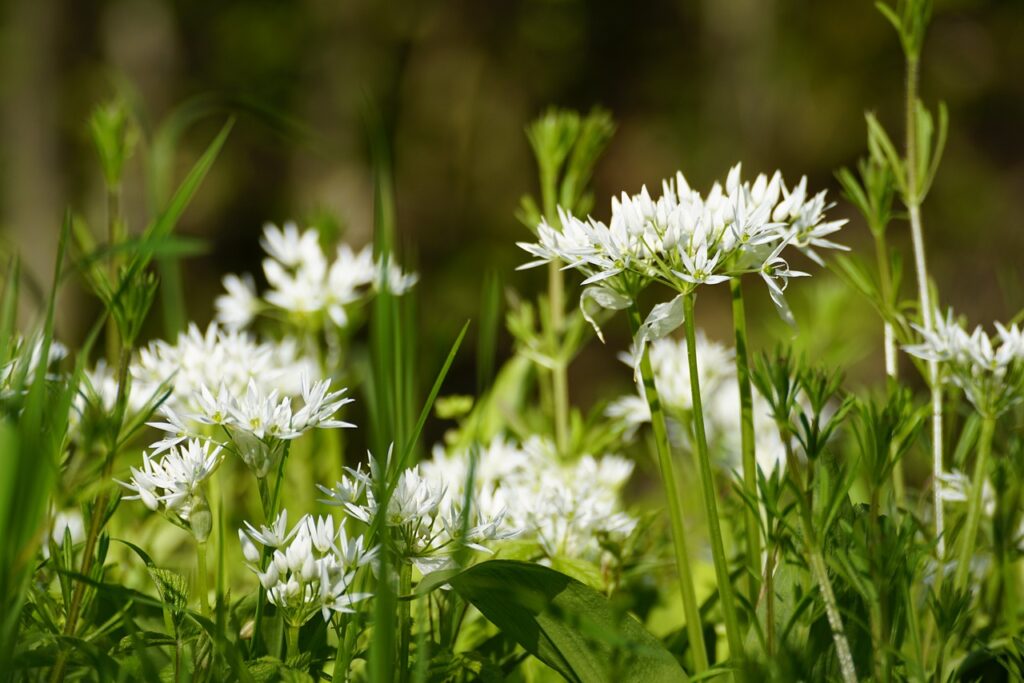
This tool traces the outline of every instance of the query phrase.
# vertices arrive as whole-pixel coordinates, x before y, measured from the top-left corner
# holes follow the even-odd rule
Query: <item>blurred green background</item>
[[[259,270],[258,234],[264,222],[334,215],[354,244],[369,241],[374,209],[366,127],[367,109],[378,112],[391,136],[403,257],[421,272],[419,341],[427,360],[447,348],[463,320],[477,315],[484,273],[494,268],[509,286],[530,294],[543,287],[543,272],[513,273],[526,256],[513,243],[530,235],[513,217],[521,194],[535,191],[535,169],[522,128],[549,105],[609,108],[620,127],[596,173],[597,218],[606,218],[611,193],[634,192],[680,169],[701,188],[741,159],[748,174],[780,168],[792,182],[807,173],[813,188],[829,188],[840,215],[853,215],[838,195],[833,171],[864,153],[864,110],[874,110],[896,138],[902,136],[902,59],[897,38],[870,1],[722,0],[629,3],[544,0],[435,2],[320,0],[304,1],[16,0],[0,9],[0,101],[0,223],[5,241],[23,254],[28,275],[47,281],[63,207],[72,206],[96,225],[104,223],[103,187],[84,121],[94,106],[116,92],[131,93],[146,127],[153,127],[183,102],[215,102],[214,112],[184,134],[176,161],[180,176],[231,112],[239,119],[226,147],[182,223],[181,232],[206,239],[209,251],[184,263],[190,317],[206,323],[223,273]],[[944,302],[967,312],[974,323],[1011,317],[1023,304],[1024,223],[1019,217],[1024,184],[1024,2],[939,1],[923,58],[922,95],[930,106],[941,98],[949,104],[951,128],[944,164],[923,212],[932,270]],[[791,287],[807,347],[826,360],[851,363],[856,382],[876,382],[882,377],[879,324],[867,306],[830,274]],[[574,400],[586,406],[609,384],[628,388],[629,372],[613,358],[626,343],[624,322],[615,322],[606,349],[593,344],[573,368]],[[97,309],[73,289],[64,296],[58,335],[73,343]],[[786,331],[776,321],[762,287],[755,292],[754,346],[767,346]],[[146,197],[137,153],[125,191],[128,222],[137,231],[146,219]],[[713,336],[726,339],[730,328],[722,291],[704,296],[697,310]],[[872,260],[866,227],[855,217],[842,238]],[[472,390],[474,362],[464,353],[453,375],[451,390]],[[904,222],[891,227],[892,242],[910,249]]]

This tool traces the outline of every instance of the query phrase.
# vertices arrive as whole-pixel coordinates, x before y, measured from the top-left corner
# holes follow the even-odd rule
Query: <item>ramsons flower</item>
[[[790,269],[783,254],[789,245],[821,264],[821,258],[815,249],[846,249],[828,238],[845,225],[845,220],[825,221],[827,208],[824,191],[807,200],[806,177],[789,191],[778,171],[771,176],[759,175],[753,183],[741,180],[739,164],[730,170],[724,186],[716,182],[705,196],[691,188],[682,173],[662,183],[662,194],[655,200],[644,187],[638,195],[612,199],[611,218],[607,224],[589,217],[585,222],[559,208],[559,228],[542,221],[538,227],[536,243],[518,243],[535,259],[520,267],[527,268],[555,261],[584,275],[581,305],[587,318],[594,323],[585,303],[592,301],[601,306],[620,309],[634,303],[639,292],[652,282],[660,282],[685,295],[701,285],[717,284],[752,272],[761,274],[783,319],[793,321],[783,295],[789,279],[807,274]],[[599,294],[588,291],[599,286]]]
[[[210,512],[203,486],[204,482],[214,473],[221,461],[221,448],[193,438],[182,445],[169,448],[158,460],[156,455],[143,453],[142,468],[131,467],[132,476],[130,482],[118,482],[134,494],[125,497],[126,500],[139,500],[152,510],[161,512],[173,522],[191,531],[199,541],[205,541],[211,530]]]
[[[372,596],[350,590],[357,570],[371,562],[376,555],[376,548],[367,549],[362,535],[349,538],[343,524],[336,525],[332,517],[303,516],[291,530],[287,530],[287,511],[283,510],[270,526],[257,529],[247,522],[238,534],[247,566],[256,574],[267,593],[268,600],[279,609],[289,626],[298,628],[319,612],[326,623],[335,614],[353,612],[353,604]],[[263,552],[256,546],[263,546],[270,551],[267,562],[263,564]]]
[[[226,275],[223,281],[225,292],[215,300],[218,321],[232,330],[250,326],[260,314],[287,322],[306,331],[320,331],[329,323],[338,329],[349,325],[351,308],[381,289],[386,289],[396,295],[402,295],[415,285],[418,278],[415,273],[407,273],[391,260],[383,258],[375,261],[370,246],[357,251],[345,244],[338,246],[331,260],[320,244],[320,234],[314,229],[300,230],[294,222],[288,222],[281,228],[271,224],[265,226],[261,244],[267,255],[262,265],[269,288],[260,298],[250,276]]]
[[[571,462],[563,462],[550,442],[535,436],[520,447],[499,437],[475,454],[471,449],[448,453],[442,448],[435,449],[433,459],[421,464],[425,479],[447,484],[446,495],[454,500],[464,499],[471,468],[473,475],[472,503],[482,516],[499,520],[499,531],[521,542],[534,542],[546,559],[584,560],[599,565],[605,553],[602,541],[622,541],[635,528],[637,520],[623,510],[621,491],[633,471],[633,462],[610,454],[599,458],[584,454]]]
[[[504,524],[505,509],[495,510],[493,506],[484,508],[472,500],[467,510],[464,506],[464,497],[449,495],[448,483],[426,474],[419,465],[402,471],[388,498],[386,508],[382,509],[378,499],[380,489],[374,478],[378,465],[371,454],[368,470],[348,468],[346,474],[333,488],[319,487],[328,496],[323,502],[341,507],[348,516],[369,525],[381,513],[384,523],[393,529],[393,534],[402,558],[424,574],[449,566],[455,553],[462,547],[491,553],[488,543],[513,536],[517,532]]]
[[[227,450],[237,453],[259,478],[265,478],[283,453],[286,444],[312,429],[350,428],[355,425],[334,418],[339,409],[354,400],[344,396],[348,389],[330,390],[330,379],[312,383],[305,375],[299,378],[301,388],[301,407],[296,407],[294,397],[280,395],[277,389],[265,391],[252,379],[244,393],[237,395],[223,386],[215,393],[207,386],[201,386],[196,399],[197,409],[191,412],[181,414],[166,406],[161,409],[162,420],[152,421],[149,425],[165,432],[167,436],[152,446],[156,452],[170,448],[188,438],[203,438],[221,443]]]
[[[966,396],[982,415],[997,417],[1019,399],[1024,378],[1024,334],[1018,325],[1005,326],[999,323],[995,323],[996,335],[989,336],[980,325],[969,333],[950,308],[944,318],[938,310],[934,316],[934,328],[930,330],[914,325],[922,338],[921,343],[904,347],[905,352],[917,357],[942,363],[944,370],[944,378],[952,381],[964,391]]]
[[[262,392],[277,391],[284,395],[294,396],[301,393],[301,377],[320,377],[316,363],[301,354],[295,341],[287,337],[279,342],[260,342],[247,333],[228,330],[212,323],[204,330],[191,323],[185,332],[180,333],[174,343],[158,340],[141,349],[130,369],[134,380],[133,394],[148,395],[165,383],[169,383],[171,393],[165,404],[178,412],[190,412],[199,409],[197,401],[203,387],[222,388],[233,394],[242,394],[252,383]]]

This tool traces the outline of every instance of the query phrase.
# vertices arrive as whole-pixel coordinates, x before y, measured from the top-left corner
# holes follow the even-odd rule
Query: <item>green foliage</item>
[[[632,617],[617,610],[596,591],[556,571],[528,563],[494,560],[477,565],[451,578],[448,583],[468,602],[478,609],[508,637],[553,668],[568,680],[581,683],[608,681],[677,681],[684,675],[672,655]]]

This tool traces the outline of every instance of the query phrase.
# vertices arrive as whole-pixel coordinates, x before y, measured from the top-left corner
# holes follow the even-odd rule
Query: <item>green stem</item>
[[[411,625],[410,600],[399,600],[398,624],[399,628],[399,680],[403,683],[409,680],[410,669],[409,664],[411,637]],[[403,562],[399,571],[399,596],[403,597],[411,594],[411,583],[412,565]]]
[[[827,618],[831,629],[842,676],[845,683],[857,683],[857,677],[852,655],[839,609],[828,574],[826,565],[820,549],[812,518],[812,507],[811,494],[805,485],[791,443],[792,435],[781,429],[783,440],[786,445],[787,470],[792,478],[799,493],[798,502],[806,552],[808,557],[808,566],[815,581],[818,585],[825,606]]]
[[[352,649],[348,636],[349,629],[348,625],[349,617],[343,614],[339,614],[335,616],[339,621],[336,630],[336,635],[338,642],[336,650],[332,679],[333,683],[343,683],[348,680]]]
[[[721,605],[731,658],[738,659],[743,656],[743,638],[737,617],[727,557],[725,553],[720,524],[713,470],[711,465],[703,415],[697,358],[694,309],[695,305],[695,294],[689,293],[684,296],[684,318],[691,389],[694,430],[696,441],[701,487]]]
[[[562,356],[562,346],[565,329],[565,313],[564,280],[559,264],[552,262],[549,266],[549,301],[551,320],[552,353],[556,356],[552,374],[556,442],[559,452],[563,457],[568,455],[570,434],[568,372],[567,363]]]
[[[1003,602],[1008,633],[1016,635],[1020,634],[1019,614],[1019,596],[1015,566],[1015,558],[1012,548],[1004,552],[1002,560],[1002,576]]]
[[[775,631],[775,620],[774,567],[777,560],[777,548],[769,539],[768,544],[770,548],[764,570],[765,610],[765,631],[766,653],[769,658],[774,657]]]
[[[921,200],[917,170],[918,162],[916,105],[917,107],[918,61],[916,56],[908,56],[906,72],[905,128],[906,136],[906,194],[904,201],[908,210],[922,320],[926,331],[931,332],[934,326],[931,296],[920,209]],[[942,394],[938,362],[931,359],[928,363],[929,382],[932,408],[933,499],[937,544],[937,554],[941,564],[945,555],[944,520],[944,510],[939,488],[940,476],[943,472],[943,417]]]
[[[200,613],[207,618],[210,614],[207,561],[207,546],[206,541],[197,542],[197,589],[199,596]]]
[[[889,311],[894,310],[895,304],[894,299],[888,247],[885,235],[885,225],[872,227],[880,285],[880,293],[884,302],[885,317],[883,327],[883,335],[885,366],[886,377],[893,381],[898,380],[898,360],[894,326],[889,318]],[[892,469],[892,482],[897,506],[903,506],[905,493],[903,466],[902,460],[897,460]]]
[[[299,642],[299,637],[300,627],[289,624],[286,626],[287,648],[287,655],[289,659],[295,658],[300,655]]]
[[[649,406],[662,480],[667,500],[680,589],[695,673],[700,674],[706,671],[709,665],[688,553],[683,508],[663,410],[655,381],[647,344],[642,351],[641,374],[645,398]],[[637,334],[642,323],[641,315],[634,302],[629,308],[628,315],[633,336]]]
[[[982,419],[978,456],[975,463],[971,490],[968,501],[968,510],[959,559],[954,577],[954,586],[959,590],[966,588],[970,572],[970,564],[974,553],[983,505],[983,494],[995,425],[995,416],[985,415]]]
[[[756,445],[754,428],[753,397],[750,375],[747,339],[746,316],[740,278],[732,278],[730,282],[732,298],[732,312],[735,337],[735,360],[740,401],[741,441],[743,483],[748,502],[746,509],[746,534],[749,583],[748,596],[751,605],[756,605],[760,588],[758,578],[761,572],[760,506],[758,494],[757,477]]]
[[[911,587],[908,582],[902,582],[902,597],[907,617],[907,628],[909,643],[912,655],[908,658],[908,666],[916,676],[916,680],[924,680],[924,653],[922,647],[921,625],[918,616],[918,610],[911,591]]]
[[[124,240],[123,221],[121,215],[121,188],[119,183],[108,187],[107,198],[108,220],[108,248],[113,249]],[[108,362],[113,363],[120,353],[120,340],[116,322],[112,315],[107,323],[106,340]],[[108,266],[111,285],[116,291],[121,260],[117,252],[110,253]]]
[[[265,521],[268,525],[272,523],[278,515],[282,485],[285,474],[285,463],[290,452],[290,441],[285,443],[283,451],[280,458],[274,490],[270,493],[266,477],[258,480],[258,488],[264,513]],[[254,618],[254,627],[250,654],[253,655],[262,644],[262,624],[266,598],[266,591],[261,582],[258,588],[258,596]],[[265,571],[271,554],[268,548],[263,548],[261,560],[261,571]]]
[[[869,508],[869,515],[871,528],[870,563],[871,580],[879,591],[878,599],[871,601],[869,608],[870,626],[874,652],[873,662],[875,679],[881,681],[889,681],[888,605],[889,597],[887,586],[881,574],[883,559],[878,554],[883,552],[880,510],[880,491],[877,485],[872,487]]]

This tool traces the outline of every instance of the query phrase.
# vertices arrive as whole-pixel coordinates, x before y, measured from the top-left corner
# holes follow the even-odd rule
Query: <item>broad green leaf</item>
[[[504,560],[492,560],[472,567],[450,580],[450,585],[508,637],[572,682],[584,683],[612,681],[616,683],[674,681],[686,680],[685,674],[669,651],[635,619],[617,608],[598,592],[571,578],[554,570],[540,565]]]

